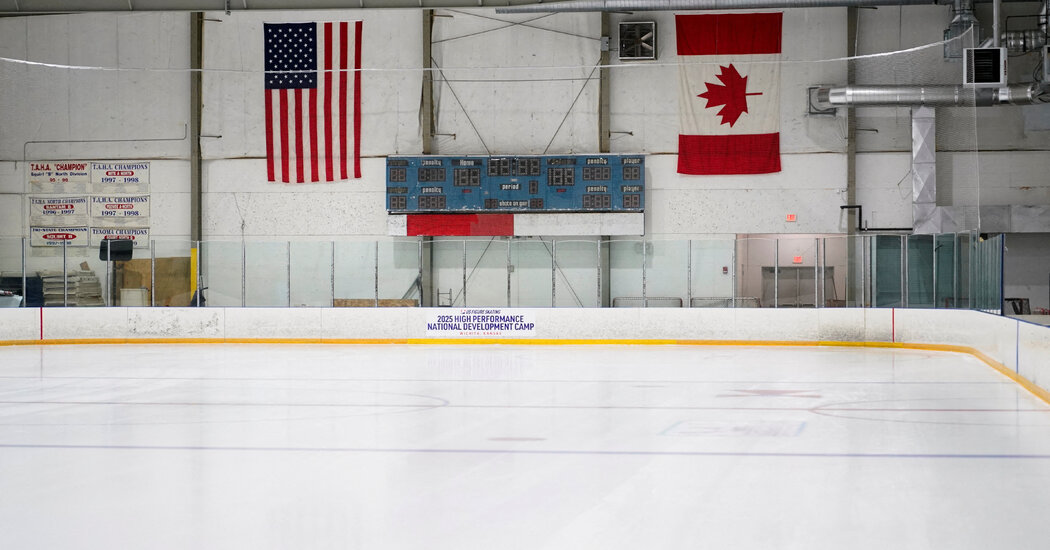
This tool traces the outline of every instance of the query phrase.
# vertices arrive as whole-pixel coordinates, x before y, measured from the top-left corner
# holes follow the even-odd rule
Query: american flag
[[[361,22],[337,22],[264,24],[265,74],[265,122],[268,181],[292,183],[344,180],[350,178],[348,162],[352,154],[354,178],[360,178],[361,82]],[[352,136],[347,130],[352,124]]]

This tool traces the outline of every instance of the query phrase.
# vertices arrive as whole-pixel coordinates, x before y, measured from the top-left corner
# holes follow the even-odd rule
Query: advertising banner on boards
[[[426,336],[431,337],[521,338],[535,336],[535,310],[519,308],[468,308],[452,309],[440,308],[428,311],[426,319]]]

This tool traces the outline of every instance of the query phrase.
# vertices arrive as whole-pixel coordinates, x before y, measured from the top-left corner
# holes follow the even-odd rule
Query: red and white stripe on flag
[[[289,183],[328,182],[361,177],[360,152],[361,117],[361,47],[362,22],[315,22],[315,67],[312,84],[295,88],[265,89],[265,130],[268,181]]]
[[[782,13],[733,14],[676,15],[677,53],[679,57],[679,97],[680,127],[678,172],[685,174],[760,174],[780,171],[779,136],[779,96]]]

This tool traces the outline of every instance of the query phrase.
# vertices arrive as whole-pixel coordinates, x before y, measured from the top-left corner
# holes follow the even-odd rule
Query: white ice
[[[590,346],[99,345],[0,348],[0,549],[169,549],[242,548],[434,549],[1046,549],[1050,536],[1050,407],[973,357],[959,354],[908,350],[782,347]]]

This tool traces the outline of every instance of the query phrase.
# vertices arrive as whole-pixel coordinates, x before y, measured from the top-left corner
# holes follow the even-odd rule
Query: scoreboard
[[[511,156],[390,156],[386,164],[386,202],[388,213],[496,212],[642,212],[644,205],[644,155],[595,155]]]

